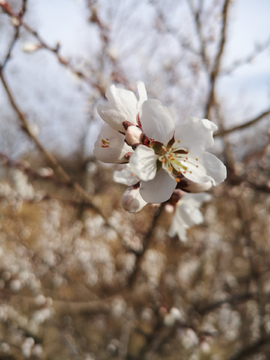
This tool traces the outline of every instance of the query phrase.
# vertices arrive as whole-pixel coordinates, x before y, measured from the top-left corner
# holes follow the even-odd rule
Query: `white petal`
[[[214,142],[213,135],[213,131],[217,129],[217,126],[213,123],[206,119],[201,120],[197,118],[189,118],[187,123],[176,128],[175,135],[176,145],[179,141],[179,147],[185,148],[189,151],[191,155],[197,156],[202,153],[202,151],[208,148],[213,146]]]
[[[109,125],[115,130],[125,132],[123,125],[122,125],[124,121],[128,121],[136,125],[137,123],[137,112],[138,114],[137,105],[137,99],[134,93],[130,91],[123,89],[117,88],[113,85],[107,89],[106,94],[109,104],[105,105],[100,104],[97,106],[97,110],[101,118]]]
[[[156,162],[158,157],[155,153],[154,150],[143,145],[139,145],[133,154],[130,159],[130,167],[133,173],[137,175],[141,180],[147,181],[151,180],[155,177],[156,173]]]
[[[200,193],[209,190],[213,185],[214,184],[210,181],[208,181],[204,183],[196,183],[186,178],[183,178],[178,185],[178,189],[179,188],[190,193]]]
[[[139,182],[141,180],[134,174],[133,174],[131,170],[129,165],[127,164],[128,165],[123,165],[123,169],[119,171],[115,171],[113,175],[113,178],[115,182],[123,184],[129,186],[133,185]]]
[[[107,163],[117,163],[126,162],[124,158],[125,155],[130,152],[133,152],[132,148],[124,142],[124,136],[118,132],[112,129],[110,126],[106,125],[102,130],[99,135],[95,143],[93,153],[96,158],[101,161]]]
[[[154,179],[150,181],[141,181],[141,187],[140,192],[143,199],[149,203],[160,203],[166,201],[171,197],[172,193],[175,188],[177,184],[176,182],[165,170],[161,169],[157,173]]]
[[[190,228],[191,226],[199,224],[203,222],[203,218],[202,214],[199,209],[202,203],[211,200],[211,195],[203,193],[200,194],[185,194],[177,204],[176,210],[172,222],[171,227],[169,231],[169,236],[174,236],[177,234],[180,240],[185,241],[187,240],[186,233],[186,229]]]
[[[206,152],[204,152],[202,156],[203,160],[203,163],[207,173],[212,179],[214,185],[218,185],[219,184],[225,180],[227,176],[227,170],[225,165],[214,155],[210,153]]]
[[[140,194],[139,187],[134,189],[132,185],[131,187],[127,188],[125,192],[123,194],[121,198],[121,203],[124,209],[125,210],[129,212],[134,213],[140,211],[147,203],[141,196]]]
[[[186,231],[187,227],[183,220],[182,221],[181,216],[176,216],[176,214],[175,214],[172,220],[172,221],[168,234],[170,237],[174,237],[176,234],[182,242],[186,242],[187,240]]]
[[[165,143],[171,139],[173,135],[174,131],[174,123],[171,115],[168,109],[162,105],[161,101],[155,100],[148,100],[143,103],[142,108],[141,122],[143,130],[148,137],[160,142]]]
[[[188,179],[194,182],[199,184],[206,183],[209,181],[211,181],[213,185],[217,185],[221,182],[225,180],[226,176],[226,168],[224,164],[214,155],[206,152],[204,152],[195,159],[199,160],[195,160],[192,156],[188,155],[188,160],[185,162],[183,162],[183,165],[187,166],[187,170],[183,171],[183,175]]]

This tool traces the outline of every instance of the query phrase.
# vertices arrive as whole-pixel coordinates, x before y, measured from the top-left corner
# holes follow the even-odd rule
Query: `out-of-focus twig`
[[[202,6],[202,1],[200,1],[198,10],[196,10],[194,4],[192,0],[188,0],[188,3],[190,7],[192,13],[194,17],[196,28],[200,44],[200,54],[204,65],[206,69],[207,73],[209,73],[209,60],[206,53],[206,44],[202,34],[201,18]]]
[[[203,316],[208,313],[218,308],[224,304],[236,304],[252,299],[258,299],[259,294],[254,292],[245,292],[245,293],[233,295],[222,300],[214,302],[209,304],[204,307],[196,306],[195,307],[196,312]],[[264,295],[269,297],[270,293],[265,293]]]
[[[19,32],[21,24],[20,25],[20,22],[18,26],[16,26],[13,38],[11,42],[5,58],[3,62],[0,66],[2,69],[3,70],[7,64],[11,57],[11,54],[15,44],[17,41],[19,36]],[[21,12],[20,10],[19,15],[22,18],[26,11],[27,0],[23,0]]]
[[[5,166],[9,168],[17,169],[24,173],[29,179],[30,180],[36,180],[36,179],[40,180],[53,182],[55,185],[60,186],[71,187],[71,186],[70,182],[58,179],[57,176],[56,178],[52,169],[45,169],[45,173],[43,170],[39,171],[36,171],[31,168],[29,163],[27,161],[23,160],[12,160],[4,153],[0,152],[0,158],[2,161],[1,165]]]
[[[236,131],[241,130],[253,125],[266,116],[270,115],[270,109],[268,110],[267,110],[253,119],[248,121],[243,124],[236,126],[226,130],[226,129],[221,130],[214,134],[214,137],[220,137],[231,133]]]
[[[57,58],[59,62],[80,78],[93,87],[99,90],[101,94],[105,97],[105,89],[97,83],[93,81],[87,76],[82,72],[73,67],[73,65],[66,59],[59,54],[60,47],[59,46],[53,47],[47,44],[41,37],[36,30],[32,29],[22,18],[20,14],[15,14],[12,9],[8,2],[7,5],[1,4],[0,2],[0,7],[2,7],[2,10],[10,16],[14,18],[18,21],[18,24],[22,26],[31,34],[37,39],[39,43],[39,47],[47,50],[56,55]]]
[[[217,78],[219,74],[220,68],[221,58],[223,53],[224,47],[226,40],[226,32],[227,24],[228,12],[230,1],[231,0],[225,0],[224,2],[222,14],[223,21],[222,26],[220,39],[220,43],[217,55],[215,61],[213,69],[211,72],[210,83],[210,89],[206,106],[205,111],[205,118],[208,118],[210,113],[211,108],[215,101],[215,87]]]
[[[240,67],[246,64],[250,63],[265,50],[270,46],[270,36],[264,43],[256,45],[255,48],[252,53],[247,56],[243,59],[238,61],[235,61],[231,66],[226,69],[220,71],[220,75],[227,76],[225,75],[229,75]]]

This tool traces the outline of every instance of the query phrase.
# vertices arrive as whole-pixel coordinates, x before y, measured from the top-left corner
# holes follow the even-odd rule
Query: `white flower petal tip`
[[[192,226],[197,225],[203,222],[203,217],[201,212],[199,208],[203,202],[211,201],[211,195],[206,193],[201,193],[199,194],[186,194],[178,201],[175,212],[169,232],[169,236],[173,238],[176,234],[182,242],[186,242],[187,238],[186,231]]]
[[[131,213],[135,213],[141,210],[147,203],[141,196],[140,193],[139,183],[138,185],[132,186],[126,189],[121,198],[121,202],[123,209]]]
[[[162,105],[161,101],[155,100],[146,100],[142,105],[142,109],[141,122],[143,130],[148,137],[160,142],[164,143],[168,141],[172,138],[174,131],[174,122],[170,113],[168,109]]]
[[[189,193],[199,193],[207,191],[211,188],[212,188],[213,184],[212,181],[210,181],[203,183],[196,183],[189,180],[189,179],[184,178],[182,179],[181,179],[177,186],[177,188],[178,188]]]
[[[106,92],[106,97],[109,103],[106,105],[98,104],[97,109],[98,113],[103,120],[114,129],[117,131],[125,132],[125,129],[123,125],[123,122],[127,121],[137,126],[137,120],[140,110],[141,105],[147,97],[145,88],[143,83],[139,83],[138,86],[139,99],[138,101],[134,93],[128,90],[117,88],[113,85],[108,88]]]
[[[102,130],[97,139],[95,143],[93,153],[96,158],[101,161],[107,163],[127,163],[130,156],[133,152],[132,148],[124,142],[124,136],[118,132],[112,129],[110,126],[106,125]]]
[[[148,181],[153,179],[156,175],[156,163],[158,156],[156,155],[155,154],[154,150],[150,148],[143,145],[139,145],[133,154],[130,159],[130,167],[133,173],[135,173],[141,180]]]
[[[143,103],[143,102],[147,100],[147,94],[146,90],[145,85],[142,81],[138,81],[137,84],[137,91],[139,96],[138,107],[138,111],[140,111],[140,108]]]

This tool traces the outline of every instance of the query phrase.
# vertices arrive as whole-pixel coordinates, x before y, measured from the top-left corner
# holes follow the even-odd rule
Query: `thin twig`
[[[202,34],[201,21],[200,16],[202,9],[202,1],[200,1],[199,7],[200,8],[196,11],[192,0],[188,0],[188,3],[190,7],[192,13],[194,17],[196,28],[200,44],[200,54],[207,73],[209,76],[209,61],[207,56],[206,51],[205,41]]]
[[[218,308],[224,304],[235,304],[246,301],[251,299],[258,298],[258,293],[244,292],[246,293],[231,296],[222,300],[211,303],[204,307],[200,308],[200,306],[195,306],[195,310],[201,315],[203,316],[212,311]],[[270,296],[270,294],[266,292],[265,296]]]
[[[3,11],[9,15],[10,16],[16,18],[21,26],[22,26],[31,34],[38,40],[40,48],[43,48],[55,54],[59,62],[80,78],[82,79],[90,85],[99,90],[103,97],[105,97],[105,89],[97,83],[94,82],[87,76],[81,71],[74,68],[69,61],[62,57],[59,53],[60,48],[58,44],[55,48],[47,44],[41,37],[36,30],[32,29],[26,22],[24,22],[21,16],[17,14],[15,14],[9,4],[6,6],[0,3],[0,7],[2,7]]]
[[[21,24],[20,23],[17,27],[16,25],[15,32],[13,38],[11,42],[5,58],[2,64],[1,66],[0,64],[0,68],[3,70],[7,64],[11,57],[11,54],[16,42],[17,42],[19,36],[19,32]],[[22,18],[26,11],[26,8],[27,0],[23,0],[22,8],[20,12],[20,17]]]
[[[205,118],[208,118],[210,113],[211,108],[214,102],[215,96],[215,87],[217,78],[219,73],[222,54],[223,54],[224,47],[226,40],[226,32],[228,13],[229,6],[230,0],[225,0],[224,2],[222,14],[223,14],[223,20],[221,32],[219,49],[216,57],[214,67],[211,73],[210,85],[210,89],[208,98],[205,111]]]
[[[235,61],[231,66],[226,69],[220,71],[220,75],[224,76],[229,75],[240,67],[246,64],[250,63],[265,50],[270,46],[270,37],[263,43],[255,46],[255,50],[250,54],[243,59],[238,61]]]
[[[245,129],[246,128],[253,125],[266,116],[270,115],[270,109],[255,117],[254,119],[253,119],[242,124],[226,130],[225,129],[218,132],[214,134],[214,137],[220,137],[236,131]]]

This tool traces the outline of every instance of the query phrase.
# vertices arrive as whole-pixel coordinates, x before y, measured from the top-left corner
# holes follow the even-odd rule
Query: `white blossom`
[[[142,106],[141,125],[144,132],[150,140],[146,145],[141,144],[136,149],[130,160],[130,165],[131,169],[141,180],[141,195],[148,203],[157,203],[167,201],[171,196],[173,191],[179,182],[188,180],[198,184],[207,184],[206,188],[212,185],[216,185],[223,181],[226,177],[226,168],[222,162],[215,156],[203,150],[213,146],[214,142],[213,135],[213,131],[218,128],[215,124],[206,119],[190,118],[187,123],[174,129],[174,124],[171,116],[168,110],[158,100],[149,100],[144,102]]]
[[[214,185],[217,185],[226,178],[226,167],[217,157],[205,151],[214,145],[213,131],[217,130],[217,126],[207,119],[189,118],[186,124],[180,126],[175,129],[172,117],[168,109],[157,100],[147,100],[147,95],[143,82],[138,82],[137,86],[139,101],[133,92],[122,89],[118,89],[113,85],[108,88],[106,96],[109,101],[108,105],[98,105],[98,112],[102,119],[108,124],[101,132],[95,144],[94,155],[101,161],[111,163],[129,163],[132,174],[137,176],[137,181],[133,183],[129,175],[123,173],[124,177],[128,176],[129,180],[123,180],[127,185],[132,186],[127,190],[122,202],[128,208],[127,204],[133,204],[132,200],[140,198],[140,208],[143,203],[159,203],[169,200],[176,188],[195,193],[205,191]],[[133,186],[139,181],[139,186]]]
[[[192,226],[197,225],[203,222],[203,217],[201,212],[199,208],[203,202],[210,201],[211,195],[206,193],[194,194],[190,194],[186,193],[177,203],[175,213],[171,225],[168,235],[172,237],[176,235],[178,236],[180,240],[184,242],[187,241],[186,230]]]

